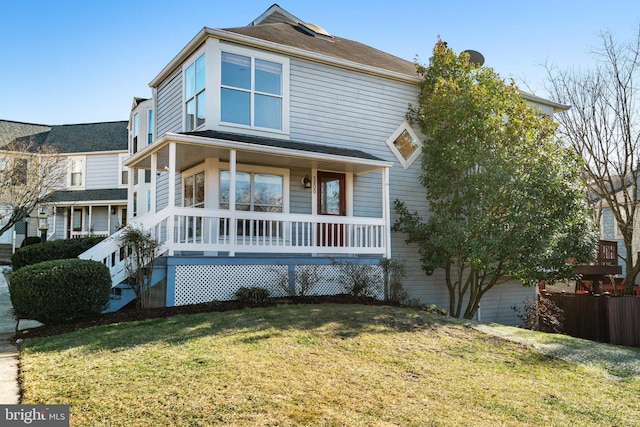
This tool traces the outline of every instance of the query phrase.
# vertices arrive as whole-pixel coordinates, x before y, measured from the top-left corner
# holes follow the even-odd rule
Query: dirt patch
[[[15,339],[21,339],[56,335],[96,326],[149,319],[164,318],[182,314],[191,314],[207,312],[222,312],[247,308],[272,306],[280,304],[320,304],[325,303],[348,304],[383,305],[397,305],[389,302],[377,300],[373,298],[357,297],[349,295],[333,295],[331,296],[316,296],[273,298],[259,304],[242,301],[217,301],[199,304],[138,310],[131,308],[126,308],[116,312],[103,314],[71,323],[56,325],[45,325],[35,328],[25,329],[18,332]]]

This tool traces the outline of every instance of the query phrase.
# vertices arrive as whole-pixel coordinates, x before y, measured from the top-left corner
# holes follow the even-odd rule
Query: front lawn
[[[495,426],[502,425],[579,426],[602,425],[633,426],[640,420],[640,376],[631,373],[619,378],[600,371],[545,356],[529,347],[488,335],[463,325],[448,323],[416,310],[382,306],[324,304],[318,305],[284,305],[220,313],[214,312],[104,326],[51,337],[26,339],[21,348],[21,372],[24,404],[71,404],[71,425],[108,426],[311,425],[406,425]]]

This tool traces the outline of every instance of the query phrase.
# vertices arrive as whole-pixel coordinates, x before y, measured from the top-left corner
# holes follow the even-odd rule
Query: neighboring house
[[[381,280],[380,259],[393,258],[405,262],[409,272],[404,284],[410,297],[448,307],[448,295],[440,272],[428,277],[420,268],[417,247],[404,244],[405,236],[390,231],[396,215],[391,208],[394,199],[402,199],[411,210],[430,215],[420,180],[421,142],[416,130],[405,119],[409,103],[416,103],[420,80],[413,63],[362,44],[329,34],[319,26],[302,21],[275,4],[247,26],[224,29],[203,28],[151,82],[151,100],[135,99],[129,126],[129,154],[125,164],[138,180],[128,179],[130,224],[149,230],[162,242],[164,253],[157,265],[161,292],[167,306],[231,299],[239,286],[267,286],[275,296],[286,294],[281,285],[300,291],[299,275],[313,268],[320,278],[310,293],[344,292],[340,277],[345,263],[365,265]],[[517,324],[518,320],[510,307],[535,296],[535,290],[514,282],[498,286],[484,297],[479,316],[482,320]],[[120,300],[113,300],[111,310],[128,302],[125,286],[117,285],[125,278],[118,233],[81,256],[103,261],[110,267]],[[523,97],[550,114],[564,107],[527,94]]]
[[[48,217],[47,239],[63,239],[80,237],[90,235],[110,235],[127,222],[127,188],[126,171],[122,164],[127,155],[127,121],[101,123],[58,125],[51,126],[0,120],[0,150],[12,141],[24,141],[34,146],[42,145],[53,147],[62,156],[67,168],[66,176],[64,182],[60,182],[59,189],[50,194],[47,201],[30,214],[31,222],[17,224],[0,238],[0,243],[6,246],[19,247],[26,236],[39,236],[37,216],[43,211]]]

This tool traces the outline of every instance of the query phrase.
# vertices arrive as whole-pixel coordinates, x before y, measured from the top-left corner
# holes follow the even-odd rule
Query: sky
[[[271,6],[274,0],[249,0],[235,1],[207,0],[174,1],[162,0],[0,0],[0,119],[51,125],[127,120],[134,97],[151,97],[149,83],[160,71],[203,27],[228,28],[247,25]],[[636,0],[439,0],[384,0],[328,0],[312,2],[307,0],[279,0],[278,4],[301,20],[319,25],[333,35],[358,41],[411,61],[427,62],[439,36],[456,52],[471,49],[483,53],[485,65],[493,68],[504,78],[513,77],[522,89],[545,97],[544,83],[547,75],[543,64],[547,63],[562,68],[593,66],[595,62],[593,51],[601,46],[601,33],[609,31],[621,42],[632,41],[637,36],[640,23],[640,1]]]

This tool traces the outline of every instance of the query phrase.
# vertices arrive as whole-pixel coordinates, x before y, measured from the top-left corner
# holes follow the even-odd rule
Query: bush
[[[41,237],[37,236],[29,236],[24,239],[20,247],[32,246],[31,245],[42,243],[41,242]]]
[[[25,266],[51,260],[75,258],[104,239],[104,237],[89,237],[85,238],[62,240],[54,240],[27,246],[18,249],[12,256],[11,261],[12,269],[15,271]]]
[[[269,298],[269,292],[266,288],[254,287],[249,288],[245,287],[241,287],[236,291],[235,296],[237,300],[245,302],[249,302],[253,304],[260,304],[266,302]]]
[[[401,261],[390,259],[383,259],[380,263],[384,270],[387,289],[387,299],[392,302],[396,303],[405,304],[409,301],[408,293],[404,288],[402,282],[407,273],[405,264]]]
[[[376,273],[376,266],[371,265],[350,263],[335,263],[341,266],[341,274],[339,280],[344,288],[345,292],[355,297],[375,297],[377,288],[382,289],[383,283],[383,279]]]
[[[558,333],[564,333],[564,311],[560,308],[550,299],[541,294],[538,299],[537,304],[535,300],[524,300],[524,313],[521,313],[519,309],[514,305],[512,308],[524,322],[524,327],[527,329],[545,332]]]
[[[69,322],[98,314],[107,306],[111,288],[111,279],[109,269],[100,262],[89,260],[69,259],[44,262],[24,267],[11,275],[9,286],[10,296],[14,309],[15,316],[19,319],[33,319],[45,324],[57,324]]]

